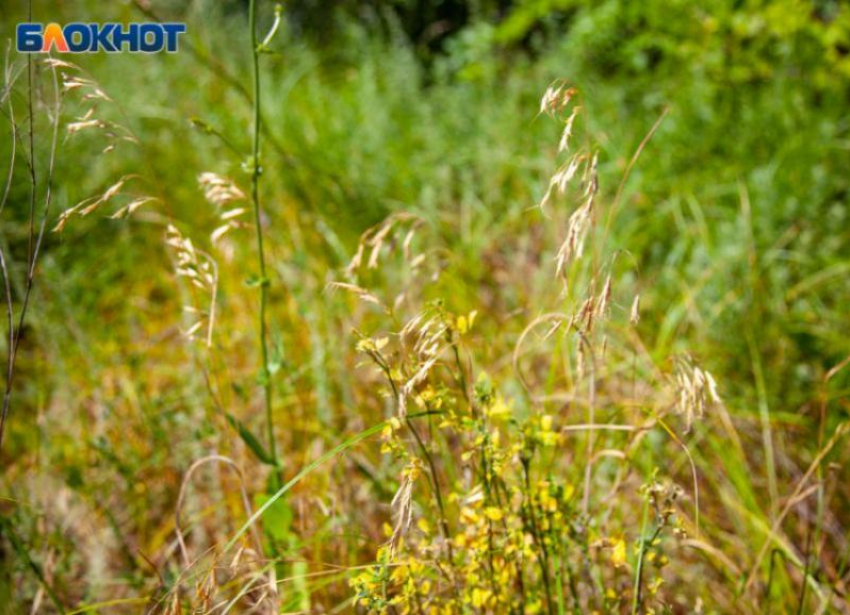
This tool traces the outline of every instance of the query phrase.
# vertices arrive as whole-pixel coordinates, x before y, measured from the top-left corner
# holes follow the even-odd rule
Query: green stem
[[[646,530],[648,522],[649,504],[649,500],[647,496],[644,506],[640,534],[640,541],[633,593],[633,600],[632,604],[631,615],[636,615],[641,601],[642,577],[643,562],[646,540]]]
[[[545,594],[547,599],[547,611],[549,615],[554,615],[552,596],[549,575],[549,562],[548,551],[545,544],[545,538],[538,527],[530,477],[530,459],[521,459],[525,483],[526,494],[525,495],[532,537],[539,551],[536,555],[541,572],[541,576],[543,581]]]
[[[260,297],[259,332],[262,360],[262,377],[264,390],[269,453],[274,463],[279,464],[276,451],[273,415],[272,391],[267,334],[266,313],[269,281],[266,276],[266,272],[259,191],[259,184],[261,172],[260,159],[260,135],[261,123],[260,78],[259,63],[260,49],[257,41],[256,22],[256,0],[250,0],[249,9],[249,21],[251,33],[253,92],[253,129],[251,171],[251,194],[255,217],[256,234],[260,277]]]
[[[451,537],[436,468],[431,454],[409,417],[404,418],[408,427],[413,435],[421,452],[425,458],[428,464],[434,493],[440,513],[440,525],[442,534],[447,547],[449,560],[453,562],[453,551]]]

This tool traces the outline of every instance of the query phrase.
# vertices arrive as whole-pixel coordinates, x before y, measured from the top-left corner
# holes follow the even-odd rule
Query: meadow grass
[[[35,101],[34,147],[9,139],[44,166],[51,159],[51,70],[62,77],[62,141],[56,162],[52,227],[39,262],[3,445],[3,577],[0,599],[8,612],[227,612],[550,613],[617,612],[847,612],[847,341],[845,336],[848,254],[845,112],[824,102],[817,113],[781,79],[734,93],[661,75],[655,85],[594,73],[574,46],[593,45],[594,22],[542,57],[487,61],[465,50],[428,70],[405,44],[374,40],[353,26],[340,48],[319,51],[281,29],[262,54],[257,41],[276,26],[272,12],[224,17],[207,7],[187,16],[197,27],[190,51],[149,63],[125,56],[87,58],[79,67],[51,67],[35,57],[36,88],[19,81],[3,100],[24,117],[29,94]],[[29,189],[24,155],[17,159],[0,241],[9,262],[9,297],[19,302],[29,293]],[[213,51],[221,37],[240,42],[224,56]],[[116,17],[139,16],[129,4]],[[558,146],[569,123],[569,147]]]

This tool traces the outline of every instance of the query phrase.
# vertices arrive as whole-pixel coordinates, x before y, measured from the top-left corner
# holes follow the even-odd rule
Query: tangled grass
[[[194,219],[180,219],[173,199],[184,191],[124,168],[100,190],[50,218],[55,132],[63,126],[68,139],[90,138],[104,157],[121,148],[145,148],[145,140],[109,117],[117,99],[78,66],[50,58],[28,58],[30,84],[18,84],[19,69],[8,61],[2,101],[9,108],[12,154],[5,196],[20,199],[19,171],[29,169],[30,207],[22,236],[29,247],[22,267],[1,252],[8,321],[6,399],[26,375],[28,403],[50,382],[36,422],[7,400],[3,413],[15,438],[5,441],[3,540],[3,612],[288,613],[486,614],[848,612],[847,422],[840,394],[829,387],[848,361],[826,370],[810,400],[818,415],[818,441],[798,452],[785,444],[794,421],[770,409],[763,394],[755,421],[710,373],[716,361],[694,349],[651,346],[652,312],[665,309],[612,229],[626,207],[623,189],[667,113],[651,124],[613,190],[599,183],[604,156],[585,124],[580,89],[558,80],[545,91],[535,122],[554,122],[558,129],[539,203],[493,228],[466,210],[396,211],[348,246],[323,217],[275,188],[277,166],[263,156],[261,63],[280,26],[279,12],[261,38],[252,1],[250,14],[253,73],[250,152],[213,170],[198,168],[193,193],[207,205]],[[49,346],[29,350],[14,378],[47,223],[57,242],[96,215],[106,213],[117,229],[154,237],[159,253],[131,266],[100,315],[112,341],[94,350],[74,317],[58,318],[48,305],[36,313],[39,330],[82,346],[79,356]],[[21,92],[30,106],[25,144],[15,110]],[[41,137],[47,140],[48,179],[35,175]],[[197,119],[204,131],[238,154],[238,143]],[[70,287],[68,280],[37,295],[46,305]],[[52,100],[41,99],[36,65],[54,87]],[[48,380],[36,377],[49,361],[61,359]]]

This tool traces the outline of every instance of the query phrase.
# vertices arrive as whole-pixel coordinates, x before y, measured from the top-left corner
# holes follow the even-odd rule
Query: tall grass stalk
[[[758,403],[759,418],[761,427],[770,502],[770,511],[771,519],[775,518],[779,504],[779,492],[776,465],[776,455],[774,446],[768,392],[762,362],[761,353],[752,324],[748,324],[745,333],[747,345],[749,351]],[[748,256],[749,280],[749,294],[754,309],[760,310],[758,286],[759,276],[759,255],[757,251],[752,218],[752,209],[748,192],[745,184],[739,183],[739,196],[745,227]]]
[[[251,170],[251,196],[255,217],[257,249],[257,257],[259,269],[260,306],[258,323],[262,362],[261,380],[264,392],[268,440],[268,451],[274,465],[278,467],[278,459],[276,451],[273,411],[273,393],[269,363],[268,334],[266,316],[269,281],[266,276],[266,270],[262,224],[259,194],[259,187],[262,170],[260,163],[261,97],[259,62],[261,48],[257,41],[256,22],[256,0],[250,0],[249,12],[250,41],[252,53],[252,66],[253,124]]]

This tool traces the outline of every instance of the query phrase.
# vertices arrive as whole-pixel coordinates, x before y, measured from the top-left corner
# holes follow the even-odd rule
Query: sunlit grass
[[[654,82],[594,71],[593,61],[554,47],[535,57],[453,57],[426,68],[406,45],[373,40],[353,27],[337,48],[318,50],[283,30],[261,62],[261,115],[252,107],[246,15],[223,16],[191,15],[192,50],[159,61],[93,56],[62,72],[86,83],[64,94],[62,126],[97,118],[103,125],[73,128],[61,142],[54,189],[55,211],[70,211],[63,231],[50,235],[40,262],[3,450],[4,578],[0,603],[49,610],[48,588],[68,612],[136,612],[142,600],[164,612],[261,609],[291,612],[376,611],[443,612],[846,612],[848,557],[846,508],[848,345],[843,329],[847,291],[846,114],[829,96],[804,98],[793,78],[735,88],[658,72]],[[0,236],[16,301],[26,286],[26,165],[19,159]],[[579,95],[555,115],[563,123],[581,105],[567,152],[556,151],[564,126],[539,113],[541,92],[564,75]],[[49,72],[37,92],[36,159],[49,156]],[[539,208],[552,175],[576,153],[582,157],[569,187]],[[258,364],[258,288],[267,293],[266,358]],[[20,80],[11,101],[23,118],[27,89]],[[258,271],[257,230],[265,240],[265,275]],[[239,472],[202,462],[213,457],[232,460]],[[261,2],[260,38],[274,21]],[[252,178],[261,204],[253,223]],[[219,37],[234,41],[225,53],[214,50]]]

